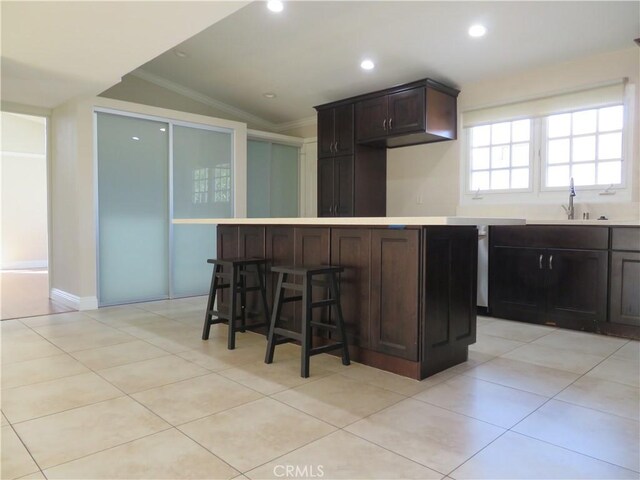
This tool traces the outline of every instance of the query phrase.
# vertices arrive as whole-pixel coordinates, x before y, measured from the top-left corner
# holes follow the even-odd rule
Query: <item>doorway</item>
[[[68,307],[52,302],[49,297],[48,246],[47,159],[47,119],[43,117],[5,112],[0,112],[1,143],[0,158],[0,320],[70,311]]]

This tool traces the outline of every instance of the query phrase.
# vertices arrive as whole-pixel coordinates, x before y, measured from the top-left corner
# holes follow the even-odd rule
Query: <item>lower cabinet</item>
[[[640,231],[637,227],[555,226],[511,227],[492,227],[490,234],[490,313],[495,317],[554,325],[562,327],[639,338],[640,331]]]
[[[589,331],[596,331],[597,323],[606,319],[607,295],[607,251],[583,250],[536,249],[496,246],[490,252],[490,311],[492,315],[499,317]]]
[[[418,359],[419,285],[420,256],[419,251],[419,230],[399,230],[373,229],[371,233],[371,289],[370,322],[371,334],[370,345],[373,350],[415,361]]]
[[[640,228],[634,227],[618,227],[612,229],[611,239],[610,280],[609,315],[608,320],[600,325],[602,332],[640,339]]]
[[[328,227],[273,225],[220,225],[218,229],[218,258],[242,256],[264,256],[270,265],[335,264],[345,267],[340,277],[341,302],[349,344],[354,346],[354,358],[365,363],[415,378],[423,378],[467,359],[467,346],[475,341],[475,315],[477,248],[477,229],[473,227],[410,227],[399,229],[379,227],[337,226]],[[283,305],[282,319],[288,328],[300,331],[301,303],[295,302]],[[268,306],[273,307],[277,275],[269,271],[267,278]],[[328,308],[318,308],[313,313],[315,321],[333,322]],[[314,288],[314,299],[319,300],[327,294],[324,288]],[[249,303],[259,311],[259,297],[251,295]],[[219,297],[222,305],[228,303],[228,295]]]

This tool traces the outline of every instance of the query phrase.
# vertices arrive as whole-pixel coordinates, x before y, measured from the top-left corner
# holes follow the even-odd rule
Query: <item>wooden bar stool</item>
[[[247,327],[251,328],[269,326],[269,312],[267,301],[265,284],[266,266],[267,260],[259,258],[234,258],[232,259],[208,259],[206,262],[214,265],[207,307],[205,316],[202,339],[207,340],[209,336],[211,325],[222,323],[228,323],[228,349],[233,350],[235,346],[235,331],[245,332]],[[246,309],[246,292],[260,291],[262,307],[265,321],[261,323],[246,325],[247,314]],[[214,310],[217,290],[231,289],[230,309],[228,313]],[[247,287],[247,276],[257,276],[258,286]],[[241,323],[239,327],[235,324],[238,319]],[[228,283],[221,283],[220,280],[228,280]],[[240,302],[238,305],[237,298],[240,293]],[[251,270],[247,267],[255,267],[255,270]]]
[[[268,342],[265,363],[272,363],[276,344],[281,344],[293,339],[300,341],[302,349],[301,364],[301,376],[305,378],[309,376],[309,360],[311,356],[337,349],[342,349],[342,365],[349,365],[350,361],[338,286],[337,275],[345,270],[340,266],[321,265],[319,266],[280,266],[272,267],[270,271],[279,273],[272,316],[268,334]],[[283,303],[302,300],[302,311],[301,332],[296,332],[277,326]],[[328,330],[339,334],[340,341],[314,348],[312,344],[312,327]],[[312,321],[312,308],[332,306],[336,321],[335,325]],[[312,287],[329,288],[331,298],[313,302],[312,297]],[[287,281],[290,276],[303,276],[302,285]],[[301,291],[301,295],[284,297],[285,290]],[[314,280],[318,275],[326,278],[325,282]]]

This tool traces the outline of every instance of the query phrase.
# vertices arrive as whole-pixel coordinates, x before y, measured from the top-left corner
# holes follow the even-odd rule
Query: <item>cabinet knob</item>
[[[386,130],[387,130],[387,119],[384,119],[383,122],[383,129]]]

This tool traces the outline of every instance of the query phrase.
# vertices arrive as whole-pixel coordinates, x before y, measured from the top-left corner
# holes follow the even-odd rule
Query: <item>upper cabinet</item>
[[[354,109],[353,104],[348,104],[330,108],[323,109],[318,111],[318,156],[322,158],[339,155],[348,155],[353,153],[354,145]]]
[[[457,96],[459,91],[428,79],[417,82],[400,86],[363,96],[355,105],[356,115],[356,143],[389,148],[457,139]]]

